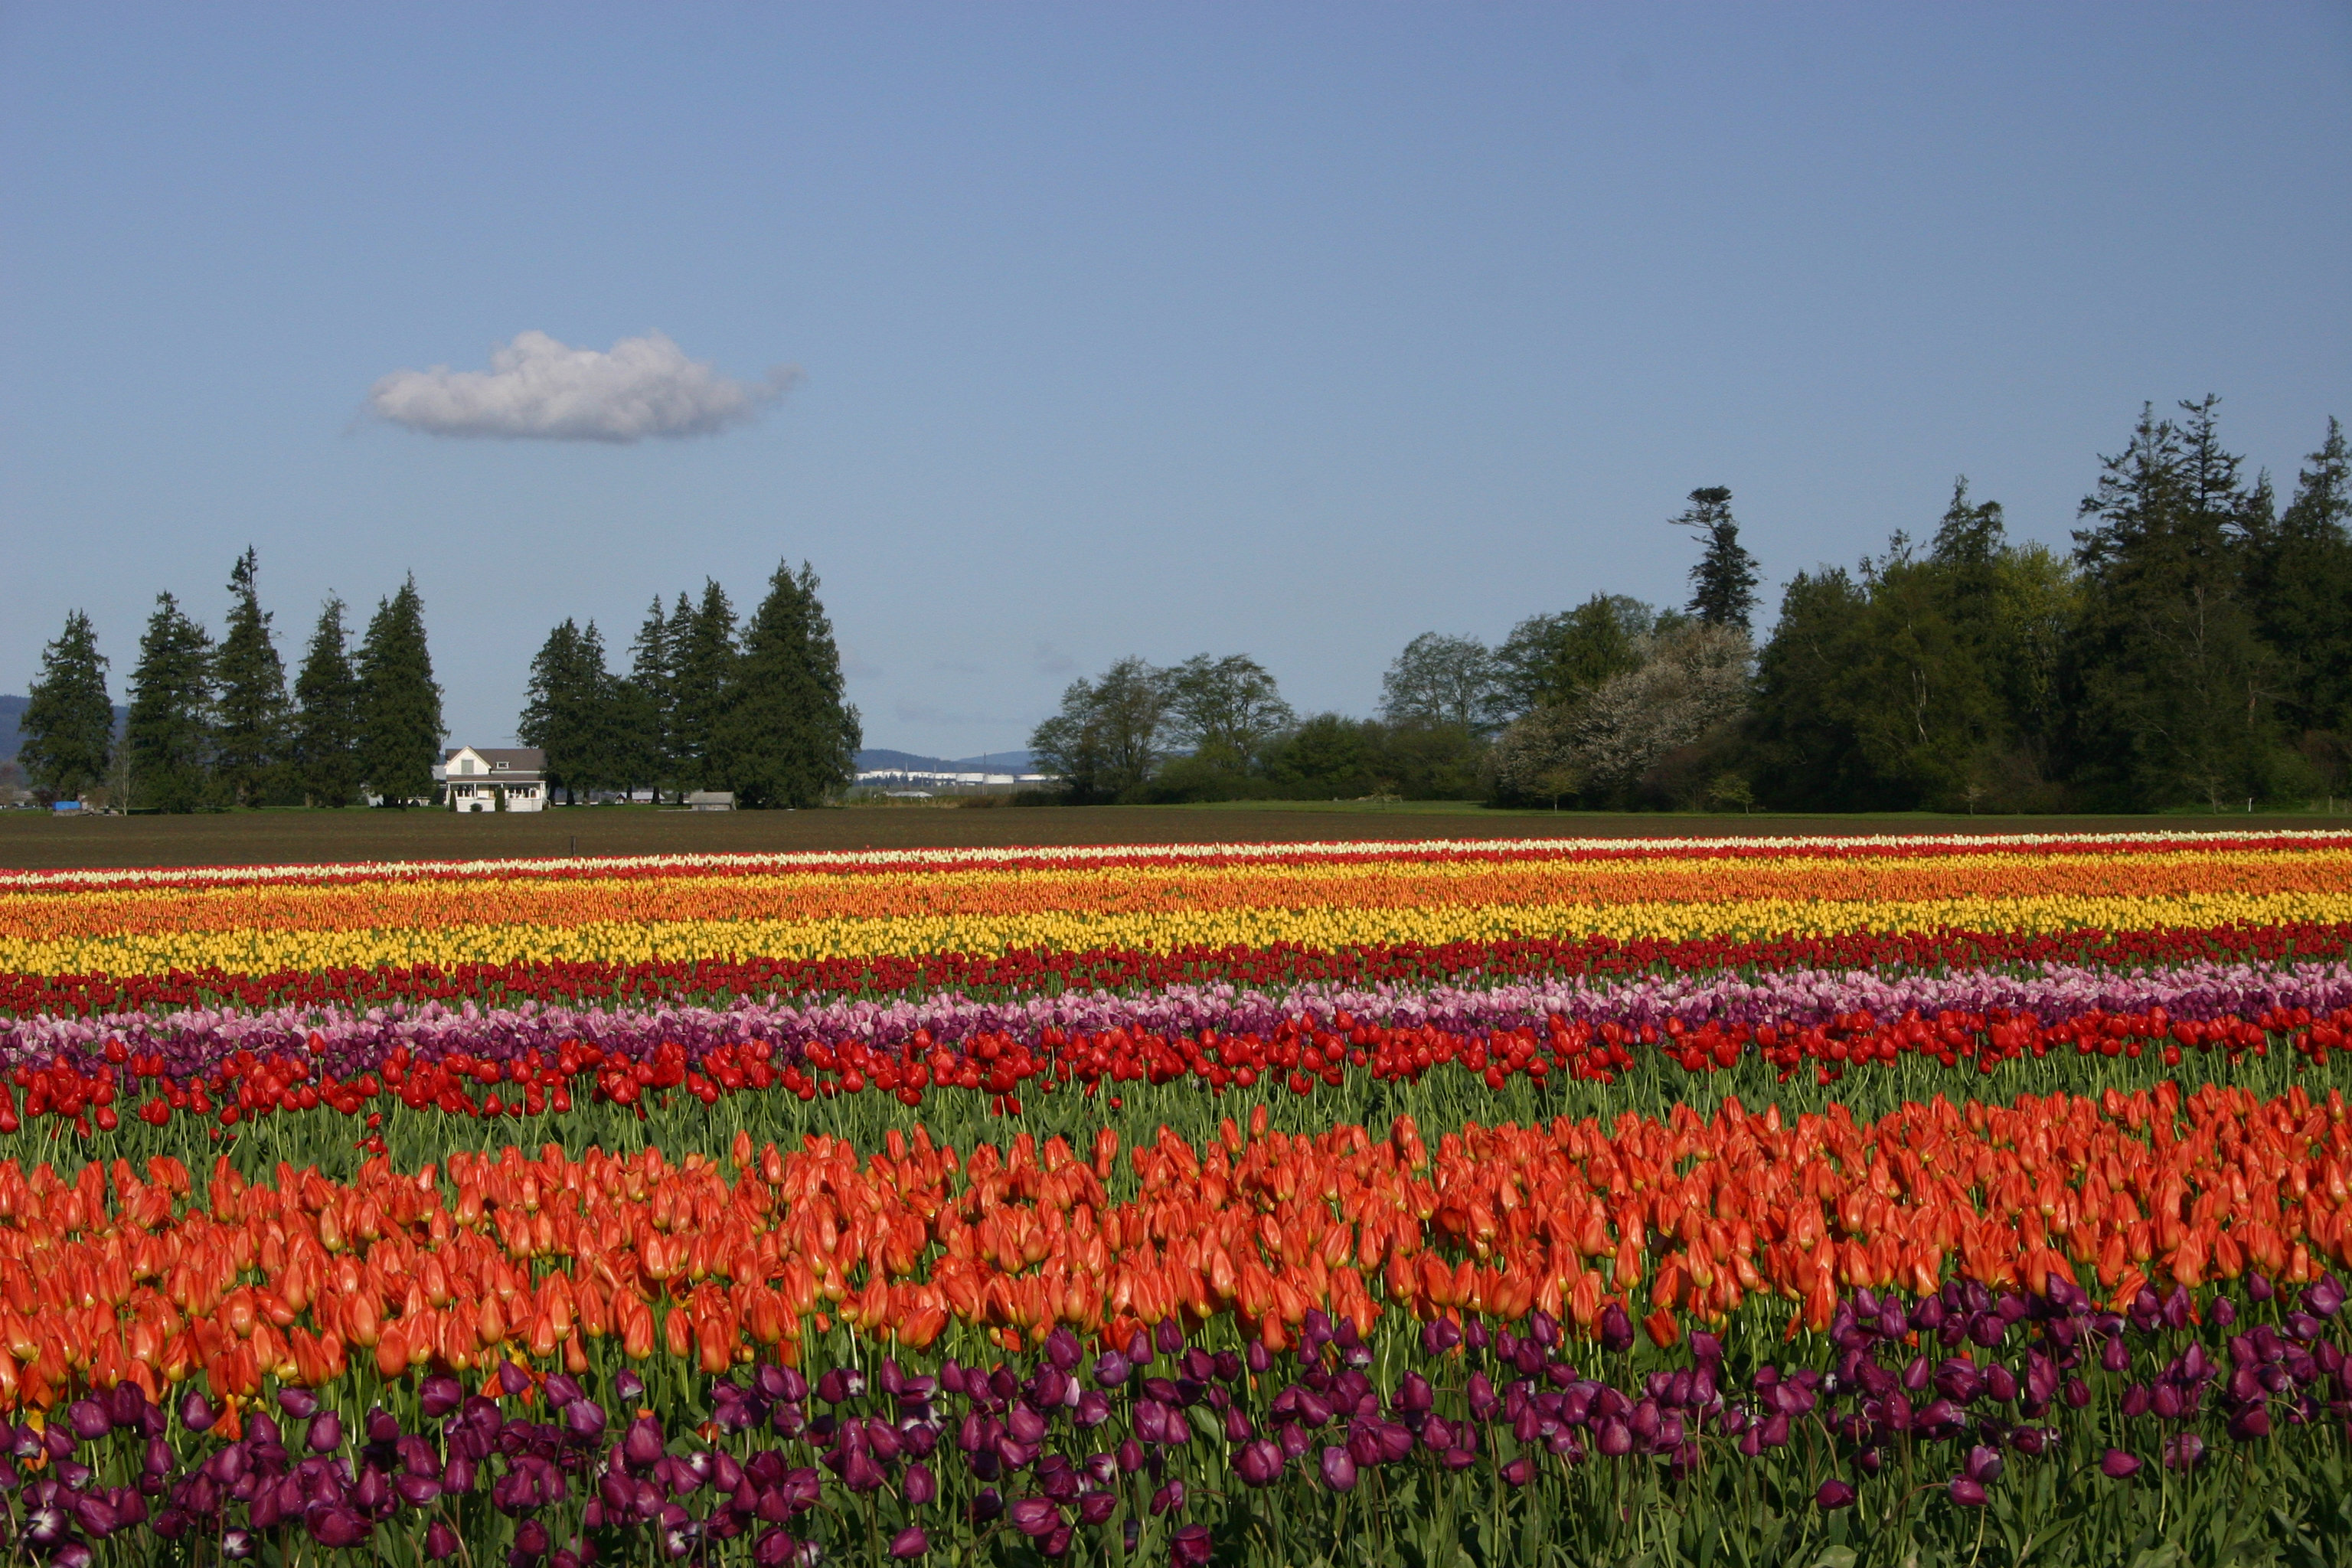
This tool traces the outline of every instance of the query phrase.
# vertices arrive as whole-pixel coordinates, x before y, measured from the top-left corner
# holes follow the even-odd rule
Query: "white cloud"
[[[720,375],[709,362],[695,362],[661,332],[619,340],[609,353],[571,347],[541,331],[524,331],[493,352],[489,371],[399,370],[380,379],[369,392],[368,409],[378,417],[410,429],[441,436],[632,443],[648,437],[675,437],[715,434],[752,418],[762,405],[780,396],[799,373],[784,367],[754,383]]]

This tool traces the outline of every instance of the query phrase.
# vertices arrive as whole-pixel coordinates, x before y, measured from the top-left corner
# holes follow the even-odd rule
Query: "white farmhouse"
[[[476,748],[468,746],[447,751],[440,773],[446,784],[448,809],[460,813],[497,811],[540,812],[548,803],[544,751],[537,748]]]

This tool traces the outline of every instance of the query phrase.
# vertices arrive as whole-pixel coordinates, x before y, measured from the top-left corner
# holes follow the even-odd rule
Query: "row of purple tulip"
[[[1364,1339],[1350,1322],[1311,1313],[1295,1350],[1189,1340],[1175,1321],[1092,1352],[1062,1329],[1024,1362],[843,1363],[814,1377],[772,1363],[698,1391],[647,1389],[634,1373],[582,1379],[506,1364],[477,1393],[446,1374],[386,1387],[365,1410],[333,1407],[295,1386],[237,1411],[190,1392],[167,1412],[126,1383],[6,1432],[7,1544],[61,1568],[89,1568],[101,1542],[202,1544],[231,1562],[303,1541],[323,1548],[569,1568],[649,1547],[670,1560],[784,1563],[922,1558],[942,1545],[1060,1555],[1115,1530],[1120,1547],[1185,1565],[1263,1555],[1269,1535],[1234,1530],[1278,1489],[1286,1530],[1329,1530],[1358,1491],[1474,1513],[1562,1512],[1576,1489],[1643,1478],[1654,1506],[1685,1516],[1735,1509],[1761,1482],[1799,1532],[1959,1530],[2017,1472],[2046,1474],[2063,1507],[2089,1508],[2150,1468],[2191,1489],[2223,1448],[2238,1471],[2284,1442],[2343,1457],[2352,1397],[2336,1281],[2284,1289],[2256,1274],[2241,1298],[2143,1289],[2125,1312],[2105,1310],[2059,1277],[2041,1297],[1955,1282],[1918,1300],[1855,1290],[1794,1362],[1770,1343],[1696,1332],[1672,1354],[1651,1350],[1613,1306],[1590,1342],[1539,1311],[1515,1328],[1438,1321]],[[1936,1479],[1933,1505],[1917,1502],[1920,1476]]]

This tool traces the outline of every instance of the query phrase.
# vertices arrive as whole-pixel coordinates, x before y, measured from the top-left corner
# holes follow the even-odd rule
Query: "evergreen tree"
[[[525,706],[517,731],[525,744],[544,749],[550,787],[563,787],[568,803],[575,803],[582,793],[620,786],[625,781],[617,752],[616,700],[619,685],[606,669],[602,635],[592,619],[583,632],[570,617],[553,629],[531,666]]]
[[[18,755],[33,785],[55,798],[79,799],[104,783],[113,754],[113,715],[105,673],[108,661],[98,651],[94,630],[86,613],[77,610],[68,613],[61,635],[45,647],[40,673],[30,689],[28,705],[17,721],[21,740]]]
[[[632,668],[623,690],[624,751],[632,784],[641,781],[654,787],[657,800],[662,785],[675,780],[675,647],[677,626],[666,616],[661,598],[656,595],[632,646]]]
[[[2262,637],[2279,661],[2280,708],[2292,733],[2332,738],[2352,736],[2352,459],[2340,422],[2331,417],[2323,447],[2307,458],[2294,496],[2273,527],[2259,531],[2252,539],[2248,586]]]
[[[1740,525],[1731,519],[1731,491],[1718,484],[1691,491],[1691,505],[1674,520],[1676,529],[1690,529],[1707,542],[1707,547],[1691,571],[1691,613],[1710,626],[1735,626],[1745,631],[1757,605],[1757,558],[1740,545]]]
[[[2182,405],[2185,423],[2159,420],[2147,407],[2125,452],[2105,459],[2097,489],[2079,508],[2095,523],[2074,535],[2086,590],[2074,648],[2074,769],[2107,800],[2147,806],[2196,801],[2213,806],[2269,793],[2283,761],[2268,698],[2272,664],[2243,588],[2251,540],[2269,533],[2266,487],[2246,488],[2239,479],[2242,459],[2221,449],[2215,426],[2215,398]]]
[[[730,782],[743,804],[751,806],[811,807],[835,795],[850,782],[862,736],[857,710],[845,703],[843,677],[829,620],[817,596],[818,579],[805,562],[796,575],[784,562],[772,575],[768,595],[744,631],[737,694],[725,720]]]
[[[688,609],[683,593],[672,619],[674,748],[681,787],[706,790],[728,789],[728,717],[737,692],[740,657],[736,638],[736,617],[727,595],[715,581],[707,580],[699,606]]]
[[[361,687],[348,651],[344,602],[331,595],[322,607],[294,687],[296,708],[292,729],[292,759],[297,784],[312,806],[338,808],[351,805],[358,796],[362,777],[359,752]]]
[[[234,805],[257,806],[283,790],[289,721],[284,669],[270,633],[271,615],[259,607],[255,584],[258,555],[251,547],[235,563],[229,584],[231,605],[226,630],[215,656],[215,714],[214,746],[215,777]]]
[[[142,639],[140,659],[133,673],[125,734],[133,805],[174,813],[191,812],[216,802],[210,769],[212,741],[213,691],[211,681],[212,646],[207,632],[182,612],[172,595],[161,595]]]
[[[385,805],[398,806],[433,796],[432,768],[440,761],[443,736],[441,690],[433,679],[421,601],[412,574],[394,596],[381,601],[362,641],[357,661],[360,688],[359,761],[362,779]]]
[[[1738,543],[1738,531],[1729,508],[1732,492],[1726,487],[1709,487],[1690,491],[1690,506],[1672,521],[1673,525],[1691,529],[1706,540],[1704,553],[1690,574],[1695,591],[1688,608],[1701,622],[1748,629],[1760,575],[1755,557]]]

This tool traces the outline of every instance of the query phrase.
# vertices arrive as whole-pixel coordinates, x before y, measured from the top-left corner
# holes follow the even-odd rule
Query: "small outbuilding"
[[[685,803],[688,809],[695,811],[732,811],[735,807],[733,792],[720,791],[695,791],[687,795]]]

